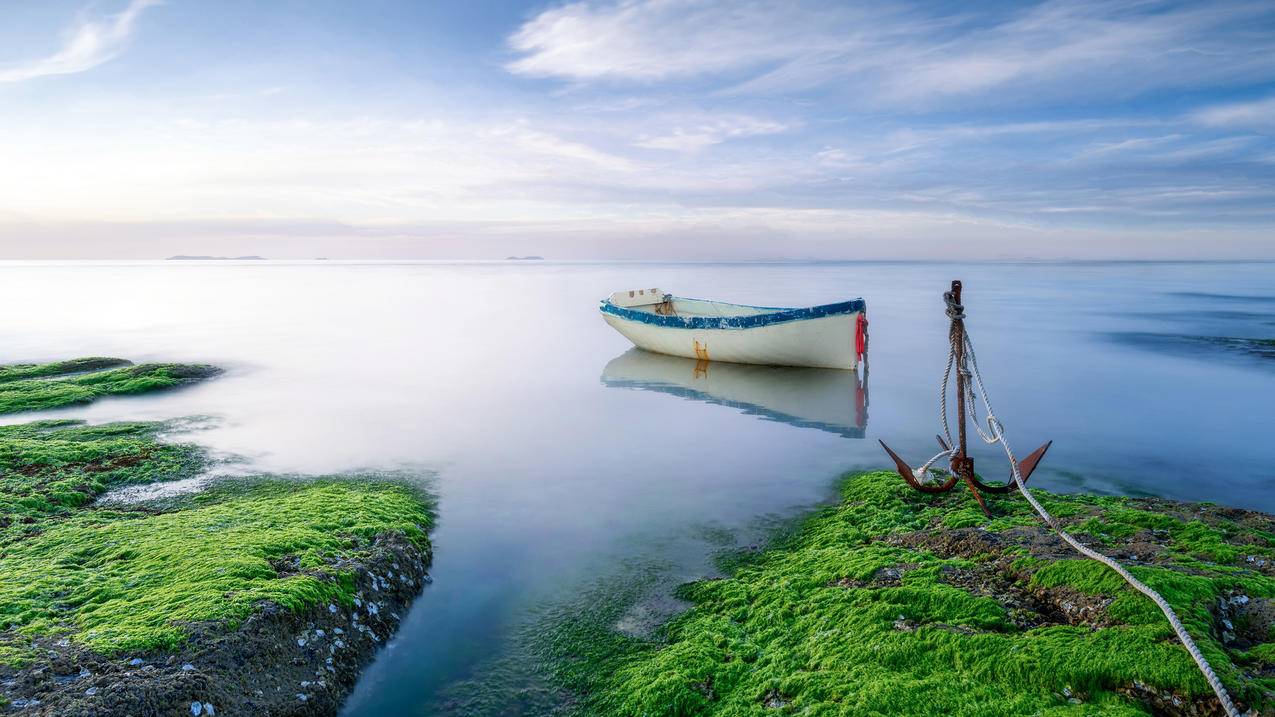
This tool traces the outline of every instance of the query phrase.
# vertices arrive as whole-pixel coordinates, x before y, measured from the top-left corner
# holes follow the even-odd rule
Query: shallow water
[[[998,413],[1020,455],[1047,439],[1056,441],[1032,482],[1051,489],[1201,499],[1275,512],[1275,471],[1267,449],[1275,424],[1275,359],[1202,337],[1275,337],[1275,264],[911,264],[201,263],[8,263],[0,263],[0,300],[9,310],[0,329],[4,363],[93,355],[216,363],[229,373],[207,384],[156,396],[104,400],[89,407],[7,418],[80,417],[93,421],[209,416],[185,437],[246,460],[250,470],[305,473],[404,469],[433,472],[441,506],[432,584],[345,707],[346,715],[435,714],[438,697],[500,656],[531,609],[573,593],[604,572],[644,561],[660,561],[679,580],[707,570],[706,553],[726,535],[767,515],[788,516],[827,497],[835,476],[850,469],[887,466],[876,440],[881,437],[918,465],[935,450],[936,392],[945,356],[945,322],[939,295],[952,277],[965,280],[968,323]],[[870,377],[713,365],[702,375],[693,362],[638,356],[596,316],[596,300],[616,289],[655,285],[678,294],[769,305],[806,305],[864,296],[871,321]],[[979,466],[995,478],[1001,468],[980,445]]]

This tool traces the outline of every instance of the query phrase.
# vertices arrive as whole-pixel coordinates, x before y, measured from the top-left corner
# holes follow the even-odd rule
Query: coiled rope
[[[969,415],[977,432],[985,443],[1001,445],[1010,464],[1014,483],[1032,507],[1058,536],[1078,552],[1107,566],[1121,576],[1129,585],[1155,602],[1215,693],[1228,717],[1242,717],[1221,681],[1195,643],[1171,606],[1160,594],[1135,577],[1117,561],[1082,544],[1062,527],[1055,517],[1044,508],[1025,485],[1018,467],[1018,463],[1004,435],[1004,426],[994,413],[979,371],[975,352],[966,331],[962,330],[960,340],[962,344],[962,365],[957,366],[956,340],[951,347],[941,387],[940,399],[941,421],[949,449],[940,452],[913,473],[919,481],[931,481],[930,466],[941,458],[955,455],[958,449],[952,437],[948,421],[947,394],[953,367],[976,387],[985,411],[984,421],[990,433],[985,433],[979,425],[975,400],[972,391],[967,392],[966,405],[958,407]],[[946,314],[954,321],[964,319],[963,307],[948,293],[944,295],[947,305]]]

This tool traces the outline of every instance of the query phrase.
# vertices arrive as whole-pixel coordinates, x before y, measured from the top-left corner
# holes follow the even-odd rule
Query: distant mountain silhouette
[[[252,255],[232,257],[203,255],[176,255],[167,257],[167,260],[263,260],[266,258],[256,255]]]

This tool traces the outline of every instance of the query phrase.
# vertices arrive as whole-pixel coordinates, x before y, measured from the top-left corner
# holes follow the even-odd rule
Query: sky
[[[1264,1],[849,2],[658,0],[422,2],[415,0],[4,0],[0,2],[0,258],[149,259],[175,254],[260,255],[272,258],[487,259],[533,254],[553,259],[1275,259],[1275,3]]]

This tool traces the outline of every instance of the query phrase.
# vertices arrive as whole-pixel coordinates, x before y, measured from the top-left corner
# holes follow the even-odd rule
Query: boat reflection
[[[612,359],[603,370],[601,382],[608,387],[655,391],[697,401],[732,407],[745,413],[800,427],[813,428],[849,438],[863,438],[866,430],[868,398],[866,382],[866,365],[862,376],[856,371],[814,368],[769,366],[702,361],[654,353],[634,348]]]

